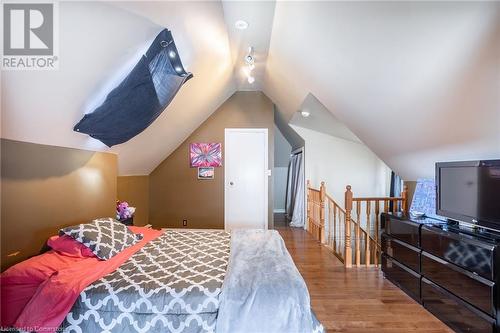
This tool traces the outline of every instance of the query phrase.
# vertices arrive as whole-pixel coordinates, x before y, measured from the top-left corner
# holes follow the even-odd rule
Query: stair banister
[[[407,187],[404,186],[400,197],[353,197],[352,186],[346,185],[344,209],[340,206],[328,195],[325,182],[321,182],[319,189],[312,188],[309,179],[307,185],[307,229],[315,239],[332,251],[343,263],[347,269],[355,264],[358,268],[362,265],[371,266],[378,266],[381,252],[380,237],[380,213],[390,211],[390,203],[393,207],[391,211],[395,212],[400,211],[407,213],[408,209],[408,199]],[[363,214],[360,208],[364,203]],[[362,224],[366,215],[366,223]]]
[[[353,196],[351,190],[351,186],[347,184],[345,195],[345,212],[346,210],[345,217],[345,249],[344,253],[345,259],[345,268],[352,268],[352,260],[351,237],[351,220],[352,202]]]
[[[321,182],[320,191],[320,224],[319,233],[318,237],[321,243],[325,242],[324,236],[325,222],[325,207],[326,189],[325,182]]]

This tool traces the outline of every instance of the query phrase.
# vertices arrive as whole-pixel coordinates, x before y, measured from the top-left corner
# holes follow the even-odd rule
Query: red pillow
[[[54,250],[68,256],[83,258],[86,257],[94,257],[95,255],[90,249],[81,243],[66,235],[61,236],[53,236],[48,239],[47,244],[50,247]]]
[[[13,325],[22,311],[31,299],[36,293],[40,285],[49,279],[52,275],[65,268],[91,258],[81,257],[82,252],[79,248],[79,252],[80,257],[52,250],[30,258],[15,265],[0,274],[0,326],[5,327]],[[58,242],[57,237],[51,237],[55,239],[56,247],[61,243],[69,244],[63,240]]]

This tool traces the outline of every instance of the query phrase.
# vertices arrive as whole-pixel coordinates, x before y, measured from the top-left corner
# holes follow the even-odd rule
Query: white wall
[[[274,212],[284,212],[285,208],[285,202],[287,181],[288,165],[292,148],[290,144],[276,125],[274,126],[274,157],[273,180]]]
[[[343,207],[345,189],[346,185],[351,184],[354,196],[384,196],[389,194],[389,185],[391,170],[369,148],[362,144],[335,137],[312,130],[293,125],[291,125],[305,141],[305,171],[306,177],[314,188],[319,188],[320,182],[325,181],[328,194]]]
[[[288,167],[288,165],[292,148],[290,144],[284,136],[278,127],[275,124],[274,129],[274,167]]]
[[[274,195],[274,212],[281,213],[285,212],[285,203],[286,191],[288,167],[274,167],[273,183]]]

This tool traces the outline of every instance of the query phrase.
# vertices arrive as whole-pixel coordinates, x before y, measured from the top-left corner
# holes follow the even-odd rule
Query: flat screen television
[[[476,224],[493,229],[500,230],[500,160],[486,160],[482,161],[450,162],[442,162],[436,163],[436,210],[438,215],[446,217],[453,220]]]

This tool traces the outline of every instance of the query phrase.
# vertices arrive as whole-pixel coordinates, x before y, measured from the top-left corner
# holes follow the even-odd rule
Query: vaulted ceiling
[[[500,158],[500,2],[357,2],[277,2],[266,71],[265,91],[282,112],[291,116],[310,92],[389,166],[404,178],[410,180],[434,175],[434,162],[448,160]]]
[[[60,27],[59,31],[60,65],[57,71],[21,71],[2,72],[2,137],[23,141],[94,150],[114,152],[118,154],[119,173],[123,175],[148,174],[163,160],[222,103],[235,91],[232,60],[221,2],[164,2],[59,2]],[[88,136],[74,132],[72,128],[86,112],[92,111],[132,68],[160,30],[166,27],[171,30],[183,63],[194,76],[181,89],[173,101],[157,120],[143,132],[126,143],[109,148]]]
[[[437,160],[491,158],[500,158],[500,2],[272,2],[213,1],[209,2],[60,2],[60,69],[56,71],[2,72],[2,138],[62,146],[114,152],[118,154],[120,175],[148,174],[236,90],[263,90],[276,104],[282,116],[287,120],[307,102],[306,97],[311,95],[392,168],[406,179],[432,176],[433,164]],[[153,38],[164,26],[171,30],[183,62],[195,77],[186,83],[164,113],[146,130],[128,142],[109,149],[90,137],[73,132],[72,128],[82,115],[97,106],[134,64]],[[255,46],[255,84],[248,84],[241,71],[247,46]],[[234,24],[238,18],[249,22],[247,30],[236,30]]]

